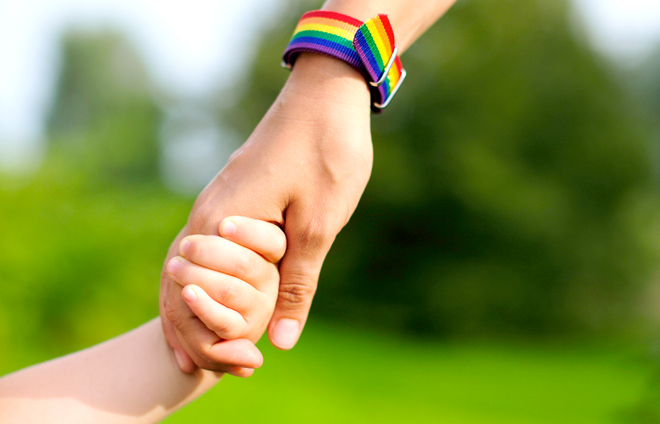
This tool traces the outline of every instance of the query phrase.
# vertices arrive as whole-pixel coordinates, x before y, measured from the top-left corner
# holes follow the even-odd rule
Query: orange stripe
[[[360,26],[355,26],[351,24],[333,19],[329,18],[317,17],[311,17],[303,19],[299,22],[299,25],[304,24],[315,24],[328,25],[339,26],[352,27],[356,29]]]
[[[390,57],[394,49],[388,36],[383,23],[379,16],[378,16],[376,28],[377,28],[379,36],[381,39],[385,47],[388,51]],[[385,64],[389,61],[389,57],[383,59]]]

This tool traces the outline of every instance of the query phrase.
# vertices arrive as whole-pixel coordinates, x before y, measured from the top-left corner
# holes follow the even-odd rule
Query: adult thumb
[[[288,214],[285,226],[285,232],[287,236],[287,250],[280,264],[280,281],[279,294],[275,310],[268,329],[268,335],[271,342],[275,347],[285,350],[293,348],[299,339],[308,316],[317,285],[322,264],[336,235],[334,231],[327,231],[320,225],[306,225],[301,229],[298,222],[292,223],[293,214]],[[310,223],[309,219],[301,222]]]

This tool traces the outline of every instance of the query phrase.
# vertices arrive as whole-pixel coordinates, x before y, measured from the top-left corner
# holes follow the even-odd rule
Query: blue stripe
[[[360,29],[356,34],[356,40],[361,47],[362,47],[362,51],[368,61],[373,69],[380,73],[376,77],[372,76],[374,79],[374,81],[378,81],[382,73],[382,69],[380,69],[379,65],[372,52],[364,36]]]

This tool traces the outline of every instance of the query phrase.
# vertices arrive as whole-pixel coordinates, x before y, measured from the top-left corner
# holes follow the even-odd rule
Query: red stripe
[[[399,74],[403,73],[402,72],[401,70],[403,69],[402,64],[400,60],[398,54],[395,60],[395,64],[396,68],[397,69]]]
[[[395,40],[393,30],[390,23],[387,15],[385,14],[380,14],[378,15],[382,22],[388,36],[390,44],[392,48],[393,49],[395,45]]]
[[[363,22],[349,16],[336,12],[330,11],[319,10],[315,11],[311,11],[304,14],[301,19],[309,17],[319,17],[332,19],[344,22],[357,27],[362,26]]]

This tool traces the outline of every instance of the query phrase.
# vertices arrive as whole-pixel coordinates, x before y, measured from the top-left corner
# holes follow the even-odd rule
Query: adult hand
[[[370,175],[373,159],[370,129],[369,92],[362,76],[350,66],[340,61],[315,54],[301,54],[282,92],[245,144],[232,155],[226,166],[199,195],[186,225],[175,241],[168,255],[168,260],[176,254],[179,241],[189,234],[221,234],[232,229],[217,227],[225,216],[238,215],[277,223],[283,227],[287,237],[287,251],[280,265],[280,291],[275,311],[268,328],[268,335],[273,345],[281,349],[290,349],[296,344],[307,318],[323,261],[336,236],[352,215],[365,188]],[[231,367],[246,345],[227,340],[223,355],[212,357],[201,353],[201,342],[209,330],[194,316],[181,297],[181,289],[164,271],[161,280],[160,310],[166,339],[174,350],[182,370],[190,373],[198,367],[218,371],[238,372]],[[250,266],[245,263],[236,263],[237,267]]]

